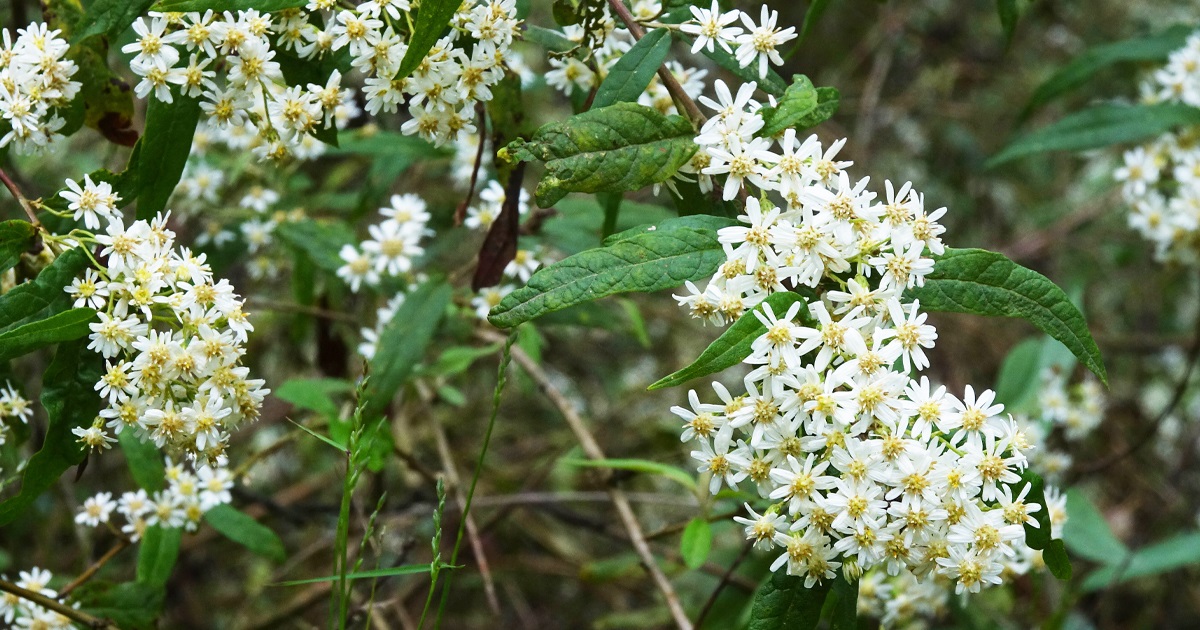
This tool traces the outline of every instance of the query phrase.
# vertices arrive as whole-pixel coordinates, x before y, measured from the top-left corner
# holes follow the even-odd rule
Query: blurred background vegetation
[[[1074,449],[1075,466],[1065,479],[1090,497],[1117,538],[1133,549],[1196,529],[1200,494],[1200,397],[1157,425],[1156,416],[1176,387],[1199,307],[1195,271],[1154,264],[1149,246],[1125,226],[1125,212],[1110,174],[1119,152],[1038,155],[987,171],[984,162],[1019,133],[1037,128],[1094,99],[1135,98],[1138,67],[1120,66],[1023,120],[1019,117],[1035,88],[1087,47],[1200,21],[1195,2],[1105,0],[1024,2],[1013,38],[1008,44],[992,1],[833,1],[808,39],[796,48],[780,74],[803,73],[842,92],[839,114],[818,130],[823,139],[850,138],[843,154],[874,180],[912,181],[931,207],[948,206],[946,241],[956,247],[985,247],[1040,271],[1078,297],[1106,359],[1111,382],[1107,418],[1089,440]],[[704,505],[663,477],[617,472],[612,480],[565,462],[580,457],[578,443],[533,377],[514,364],[473,510],[480,547],[465,544],[444,628],[651,628],[670,620],[613,513],[603,483],[618,483],[628,491],[653,546],[691,611],[699,610],[743,550],[742,534],[728,516],[740,507],[727,499]],[[344,460],[287,423],[313,414],[271,397],[260,422],[235,434],[233,465],[255,459],[234,500],[281,535],[291,556],[282,566],[251,555],[208,531],[186,539],[169,594],[163,628],[303,628],[323,625],[330,585],[280,587],[272,582],[328,574]],[[647,393],[646,385],[693,360],[718,333],[687,318],[665,292],[576,309],[524,328],[518,348],[539,362],[546,377],[579,411],[608,456],[660,461],[692,469],[669,407],[684,400],[686,388]],[[490,346],[447,390],[444,376],[430,375],[392,411],[393,458],[363,480],[355,506],[357,532],[386,493],[366,555],[381,566],[429,562],[434,476],[450,469],[445,531],[458,528],[455,477],[469,480],[490,408],[499,353],[464,324],[440,334],[442,348]],[[933,627],[1005,627],[1190,628],[1200,624],[1200,564],[1082,594],[1076,587],[1093,564],[1074,554],[1076,580],[1069,587],[1037,575],[958,604]],[[257,333],[251,338],[250,364],[274,388],[296,376],[342,378],[358,372],[354,347],[375,306],[330,290],[312,310],[292,309],[292,276],[257,282],[246,277],[237,251],[226,251],[217,260],[242,295],[251,295]],[[445,160],[422,160],[393,180],[359,160],[332,156],[280,173],[249,163],[239,167],[279,186],[287,203],[315,214],[362,216],[393,192],[415,192],[428,199],[435,216],[437,256],[453,269],[471,261],[480,239],[448,227],[460,193],[424,182],[445,170]],[[4,528],[0,572],[40,565],[70,576],[78,573],[108,548],[103,532],[75,528],[68,506],[128,475],[118,458],[95,459],[78,481],[68,475],[37,506],[37,516]],[[940,335],[930,376],[957,391],[967,383],[994,385],[1008,351],[1037,331],[1022,322],[934,314]],[[65,155],[17,161],[16,168],[31,195],[49,195],[67,176],[124,163],[127,153],[81,133]],[[413,628],[428,588],[427,578],[382,579],[376,586],[374,627]],[[717,599],[705,627],[735,627],[770,559],[751,551]],[[679,552],[680,530],[702,512],[713,518],[714,546],[703,567],[688,571]],[[0,21],[33,19],[39,8],[30,0],[0,1]],[[807,3],[775,1],[783,24],[802,24]],[[99,578],[117,581],[133,573],[132,554],[108,564]],[[576,239],[596,235],[599,217],[572,223]],[[536,1],[530,22],[552,26],[548,9]],[[538,71],[541,48],[529,45],[524,57]],[[655,219],[626,212],[621,219],[631,225]],[[1200,541],[1178,553],[1200,561]],[[24,363],[16,376],[39,374],[41,366]],[[665,205],[647,194],[629,200]],[[476,570],[486,558],[490,580]],[[544,87],[526,99],[551,95]]]

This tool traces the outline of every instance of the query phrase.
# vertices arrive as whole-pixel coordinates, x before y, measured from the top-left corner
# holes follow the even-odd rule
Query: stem
[[[491,413],[473,475],[465,500],[454,546],[451,554],[450,565],[457,566],[457,558],[466,527],[478,481],[481,474],[485,458],[499,411],[502,392],[506,383],[506,371],[513,356],[521,350],[513,346],[517,338],[515,331],[506,338],[498,370],[497,383],[493,396]],[[442,589],[442,595],[434,628],[440,628],[441,619],[448,600],[453,573],[449,573]]]
[[[658,565],[644,533],[623,490],[610,484],[606,489],[613,504],[635,550],[660,591],[679,630],[692,630],[693,626],[672,584]],[[545,395],[561,414],[580,443],[586,455],[592,460],[604,460],[606,456],[581,417],[566,397],[557,389],[537,363],[517,346],[510,350],[513,357],[536,383],[539,391]],[[489,341],[498,341],[500,336],[493,332],[480,330],[477,335]]]
[[[658,68],[658,75],[664,86],[671,95],[677,106],[684,111],[693,122],[698,130],[707,120],[695,102],[686,92],[678,81],[664,64]],[[610,7],[620,17],[635,40],[640,40],[645,34],[644,30],[621,0],[608,0]]]
[[[128,538],[122,538],[100,558],[76,578],[61,589],[58,594],[58,599],[65,599],[70,593],[93,577],[98,571],[123,550],[132,544]]]
[[[26,589],[5,580],[0,580],[0,591],[10,593],[46,609],[51,610],[87,627],[94,628],[120,630],[117,626],[106,620],[91,615],[61,603],[41,593]]]
[[[485,128],[486,124],[486,110],[482,103],[476,103],[476,109],[479,121],[478,135],[479,140],[468,190],[466,197],[456,209],[454,217],[454,225],[459,227],[463,223],[467,210],[471,203],[474,196],[479,174],[482,167],[482,162],[486,140]]]
[[[753,546],[753,541],[747,541],[738,555],[722,576],[718,584],[708,599],[703,606],[696,620],[696,626],[697,630],[701,629],[707,616],[716,602],[719,596],[730,582],[734,573],[746,558]]]
[[[28,199],[23,195],[15,183],[4,170],[0,167],[0,179],[22,208],[33,224],[40,227],[40,223],[37,218],[32,206]]]

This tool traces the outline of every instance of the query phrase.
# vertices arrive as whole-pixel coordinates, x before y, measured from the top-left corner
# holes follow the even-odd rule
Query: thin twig
[[[664,86],[671,95],[675,103],[684,110],[697,128],[701,127],[707,120],[695,102],[686,92],[678,81],[666,66],[662,65],[658,69],[658,75]],[[645,34],[644,30],[621,0],[608,0],[611,8],[624,23],[635,40],[640,40]]]
[[[53,611],[87,627],[119,630],[118,626],[107,620],[96,617],[59,602],[41,593],[26,589],[6,580],[0,580],[0,591],[8,592],[33,603],[43,608]]]
[[[703,606],[696,620],[696,626],[697,630],[703,629],[703,624],[707,616],[725,587],[729,585],[736,570],[746,558],[753,546],[753,541],[747,541],[738,555],[722,576],[716,587],[708,599]]]
[[[673,586],[658,564],[627,497],[621,489],[610,485],[607,489],[613,504],[635,550],[661,593],[676,624],[680,630],[691,630],[693,626],[685,611]],[[604,453],[584,421],[567,398],[556,388],[538,364],[517,345],[511,348],[512,357],[536,383],[540,392],[546,396],[564,418],[588,457],[595,460],[607,459]],[[503,336],[496,332],[480,330],[478,335],[492,342],[505,340]]]
[[[70,593],[93,577],[98,571],[123,550],[132,544],[130,540],[126,538],[122,538],[100,558],[72,581],[65,586],[58,592],[57,599],[62,600],[66,598]]]
[[[15,183],[3,169],[0,169],[0,179],[13,196],[18,202],[31,221],[35,226],[39,226],[40,223],[29,200],[23,195]]]
[[[466,519],[465,528],[468,540],[476,559],[484,586],[485,595],[492,613],[498,617],[501,613],[495,583],[479,535],[479,530],[473,515],[465,511],[465,498],[463,494],[461,480],[443,427],[440,422],[433,421],[435,439],[445,476],[454,494],[456,503],[463,512],[462,517]]]
[[[1200,317],[1197,317],[1193,343],[1188,353],[1187,360],[1187,366],[1183,375],[1178,383],[1168,404],[1148,426],[1142,436],[1125,448],[1087,466],[1077,470],[1076,474],[1084,475],[1100,471],[1141,449],[1156,435],[1161,424],[1178,406],[1182,401],[1186,393],[1200,356]]]
[[[486,110],[481,101],[476,104],[476,109],[479,120],[478,126],[479,140],[472,172],[466,197],[458,206],[454,215],[454,223],[456,227],[462,225],[466,215],[467,209],[470,205],[474,196],[479,173],[482,167],[482,161],[486,139],[485,129],[486,121]]]

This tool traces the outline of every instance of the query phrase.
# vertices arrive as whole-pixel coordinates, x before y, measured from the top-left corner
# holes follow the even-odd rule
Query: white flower
[[[734,10],[722,14],[718,1],[714,0],[710,9],[706,10],[693,5],[689,7],[694,18],[680,25],[680,30],[696,38],[690,51],[694,54],[705,48],[710,52],[714,52],[714,43],[719,45],[727,52],[732,52],[729,44],[734,41],[742,32],[742,28],[737,26],[728,26],[739,19],[740,11]]]
[[[103,492],[87,499],[76,518],[76,523],[94,527],[109,521],[110,514],[117,508],[117,503],[112,500],[112,494],[108,492]]]

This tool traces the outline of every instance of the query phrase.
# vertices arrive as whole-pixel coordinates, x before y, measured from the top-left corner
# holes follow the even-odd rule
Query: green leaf
[[[636,190],[671,178],[696,153],[695,132],[689,120],[676,115],[666,116],[652,108],[632,103],[617,103],[608,107],[592,109],[563,121],[550,123],[537,130],[530,141],[516,140],[507,147],[507,151],[521,161],[539,160],[546,163],[547,171],[535,190],[538,206],[549,207],[571,192],[619,192]]]
[[[86,336],[90,330],[88,324],[96,320],[96,312],[90,308],[74,308],[40,320],[34,321],[12,329],[0,334],[0,363],[44,347],[65,341],[69,341]]]
[[[769,579],[764,582],[756,593],[753,602],[748,630],[810,630],[816,627],[820,619],[824,602],[834,580],[825,580],[806,589],[804,585],[804,578],[789,575],[783,570],[772,572]]]
[[[1057,71],[1053,76],[1038,87],[1023,111],[1022,118],[1026,118],[1033,111],[1060,96],[1084,84],[1102,69],[1123,62],[1140,62],[1165,60],[1171,52],[1183,47],[1188,37],[1195,30],[1193,25],[1176,25],[1159,34],[1102,45],[1090,49]]]
[[[343,442],[341,443],[314,430],[290,419],[287,420],[311,436],[331,446],[338,451],[345,453],[347,449],[347,445]]]
[[[140,439],[132,429],[126,429],[119,434],[119,444],[125,455],[131,473],[138,486],[150,493],[161,490],[166,487],[164,458],[162,454],[152,442]]]
[[[53,359],[43,374],[41,402],[49,418],[46,435],[41,447],[29,460],[22,475],[22,483],[19,493],[0,503],[0,526],[9,524],[17,518],[70,467],[77,465],[84,460],[85,450],[72,432],[73,428],[90,425],[101,407],[101,398],[95,393],[94,385],[102,374],[102,362],[100,356],[87,350],[85,340],[75,340],[59,344]]]
[[[746,83],[755,82],[759,89],[773,96],[779,97],[784,94],[788,86],[785,80],[769,67],[766,78],[760,78],[758,72],[758,64],[754,63],[744,68],[740,66],[735,56],[718,46],[714,46],[712,52],[705,48],[701,50],[703,54]]]
[[[300,221],[284,223],[278,226],[275,233],[281,240],[294,250],[305,254],[318,267],[333,274],[346,263],[340,258],[339,253],[342,247],[347,244],[356,244],[357,240],[352,230],[343,221],[315,221],[308,218]]]
[[[292,586],[323,582],[336,581],[342,579],[350,580],[369,579],[427,573],[431,570],[429,564],[409,565],[348,573],[343,576],[335,575],[273,583],[272,586]],[[442,565],[441,569],[454,568],[448,565]]]
[[[810,112],[791,125],[798,130],[811,128],[831,118],[837,111],[840,105],[840,93],[836,88],[830,87],[816,87],[817,97],[817,106]]]
[[[682,534],[680,545],[680,552],[686,566],[691,570],[695,570],[704,565],[711,550],[713,538],[711,526],[705,518],[697,517],[689,521]]]
[[[488,321],[499,327],[509,328],[547,313],[617,293],[653,291],[678,286],[685,281],[710,277],[726,258],[716,234],[717,229],[735,224],[732,220],[703,215],[668,220],[655,227],[636,229],[636,233],[626,231],[609,238],[610,245],[585,251],[543,268],[534,273],[527,284],[509,294],[492,311]]]
[[[36,234],[36,230],[30,222],[19,220],[10,220],[0,223],[0,273],[12,268],[20,261],[21,254],[30,250],[34,243]]]
[[[197,99],[180,95],[176,89],[172,88],[173,103],[166,103],[155,98],[150,99],[147,109],[145,131],[141,144],[138,166],[140,189],[138,196],[137,218],[149,220],[166,208],[167,202],[179,181],[187,162],[201,111]]]
[[[463,372],[479,359],[493,355],[499,351],[503,344],[498,343],[482,347],[453,347],[443,351],[433,365],[428,369],[428,373],[445,377],[458,375]]]
[[[671,44],[670,32],[664,28],[658,28],[649,32],[625,53],[620,56],[598,88],[592,104],[592,108],[602,108],[620,102],[636,102],[667,57]]]
[[[822,16],[830,4],[830,0],[812,0],[808,8],[805,13],[797,44],[805,40]]]
[[[451,154],[447,149],[436,147],[424,139],[414,136],[407,136],[400,133],[388,131],[375,131],[371,133],[360,133],[349,135],[341,139],[339,148],[328,150],[328,155],[357,155],[394,160],[402,160],[410,164],[418,160],[427,160],[447,157]]]
[[[372,416],[381,412],[413,373],[416,366],[422,359],[438,325],[450,302],[454,290],[449,284],[439,281],[427,281],[408,295],[390,322],[386,324],[380,334],[374,359],[370,363],[370,378],[366,387],[367,404],[364,416]]]
[[[1180,533],[1166,540],[1155,543],[1134,551],[1128,558],[1128,562],[1116,562],[1089,574],[1080,587],[1084,592],[1091,591],[1138,578],[1169,572],[1189,565],[1200,564],[1200,532]]]
[[[1057,122],[1015,140],[986,162],[986,168],[991,168],[1024,156],[1054,151],[1076,151],[1134,142],[1157,136],[1181,126],[1200,125],[1200,109],[1177,103],[1130,106],[1111,104],[1097,105],[1070,115]]]
[[[405,54],[401,61],[399,71],[393,80],[401,80],[411,75],[422,62],[444,32],[461,4],[461,0],[422,0],[417,15]]]
[[[597,198],[601,203],[604,210],[604,219],[602,227],[602,240],[607,238],[614,233],[619,219],[620,211],[624,198],[622,193],[598,193]]]
[[[216,530],[227,538],[254,553],[281,563],[287,556],[283,543],[273,531],[250,516],[227,504],[222,504],[209,509],[204,515],[204,520]]]
[[[794,75],[793,82],[788,88],[776,106],[764,106],[759,112],[764,121],[764,127],[756,133],[759,137],[773,137],[810,116],[818,106],[818,92],[808,77],[804,75]]]
[[[911,299],[918,299],[923,310],[1022,318],[1063,344],[1107,386],[1107,376],[1100,352],[1088,330],[1085,318],[1061,289],[1043,275],[1015,263],[998,253],[977,249],[947,249],[944,254],[936,258],[934,270],[926,276],[924,286],[910,289],[904,294]]]
[[[1068,517],[1063,529],[1063,539],[1070,551],[1074,554],[1101,564],[1117,564],[1123,562],[1129,554],[1129,548],[1114,535],[1103,516],[1092,503],[1078,488],[1068,490],[1066,507]]]
[[[694,492],[698,489],[693,475],[677,467],[662,463],[648,460],[625,458],[618,459],[564,459],[560,461],[565,465],[583,467],[610,468],[661,476],[671,480]]]
[[[714,341],[705,350],[693,363],[659,380],[647,388],[653,390],[672,387],[702,376],[719,372],[739,363],[751,354],[751,348],[754,341],[766,332],[766,328],[755,315],[753,311],[766,312],[761,304],[751,311],[746,312]],[[791,292],[776,292],[769,296],[763,303],[770,306],[773,313],[778,317],[782,317],[794,303],[806,301],[801,295]],[[799,316],[810,322],[812,317],[805,307],[801,307]]]
[[[154,525],[147,528],[141,539],[136,573],[138,582],[153,587],[161,588],[165,586],[173,571],[179,554],[182,535],[182,528],[165,528],[159,525]]]
[[[6,332],[33,322],[45,319],[68,308],[71,301],[69,296],[64,290],[83,270],[90,262],[82,249],[76,248],[64,252],[32,280],[19,285],[0,296],[0,332]]]
[[[1053,539],[1043,552],[1043,560],[1053,576],[1061,581],[1067,581],[1071,580],[1073,572],[1066,550],[1064,543],[1061,539]]]
[[[1037,522],[1037,527],[1028,523],[1023,524],[1026,544],[1033,549],[1044,550],[1050,546],[1052,540],[1051,535],[1052,529],[1044,489],[1044,482],[1040,476],[1029,467],[1022,471],[1020,480],[1010,485],[1014,498],[1028,485],[1030,489],[1024,499],[1025,503],[1035,503],[1042,507],[1038,511],[1031,514]]]
[[[858,626],[857,617],[858,610],[857,603],[859,588],[858,580],[849,583],[840,572],[835,578],[830,591],[826,599],[825,606],[828,610],[827,615],[830,621],[830,630],[857,630]]]
[[[343,379],[321,378],[310,379],[302,378],[295,378],[287,381],[272,391],[275,396],[299,408],[317,412],[327,417],[337,417],[338,409],[332,398],[334,394],[349,392],[353,390],[352,384]]]
[[[309,0],[162,0],[152,7],[153,11],[168,12],[203,12],[211,9],[218,13],[222,11],[242,11],[254,9],[264,13],[274,12],[289,8],[304,7]]]
[[[1011,42],[1014,34],[1019,15],[1017,0],[997,0],[997,10],[1002,28],[1004,32],[1006,42]]]
[[[98,618],[109,620],[124,630],[153,630],[156,626],[156,621],[163,608],[165,589],[137,582],[127,582],[114,585],[101,585],[94,579],[73,592],[72,600],[79,603],[82,611]]]
[[[1048,368],[1053,368],[1064,374],[1070,372],[1076,364],[1076,359],[1062,343],[1047,336],[1025,339],[1010,351],[1002,364],[996,384],[996,400],[1004,404],[1008,411],[1031,411],[1037,401],[1037,396],[1041,389],[1043,372]]]
[[[114,39],[130,26],[134,20],[148,9],[155,0],[93,0],[87,7],[86,19],[81,21],[80,25],[85,27],[73,34],[71,38],[72,42],[78,42],[93,35],[106,34],[110,39]]]

